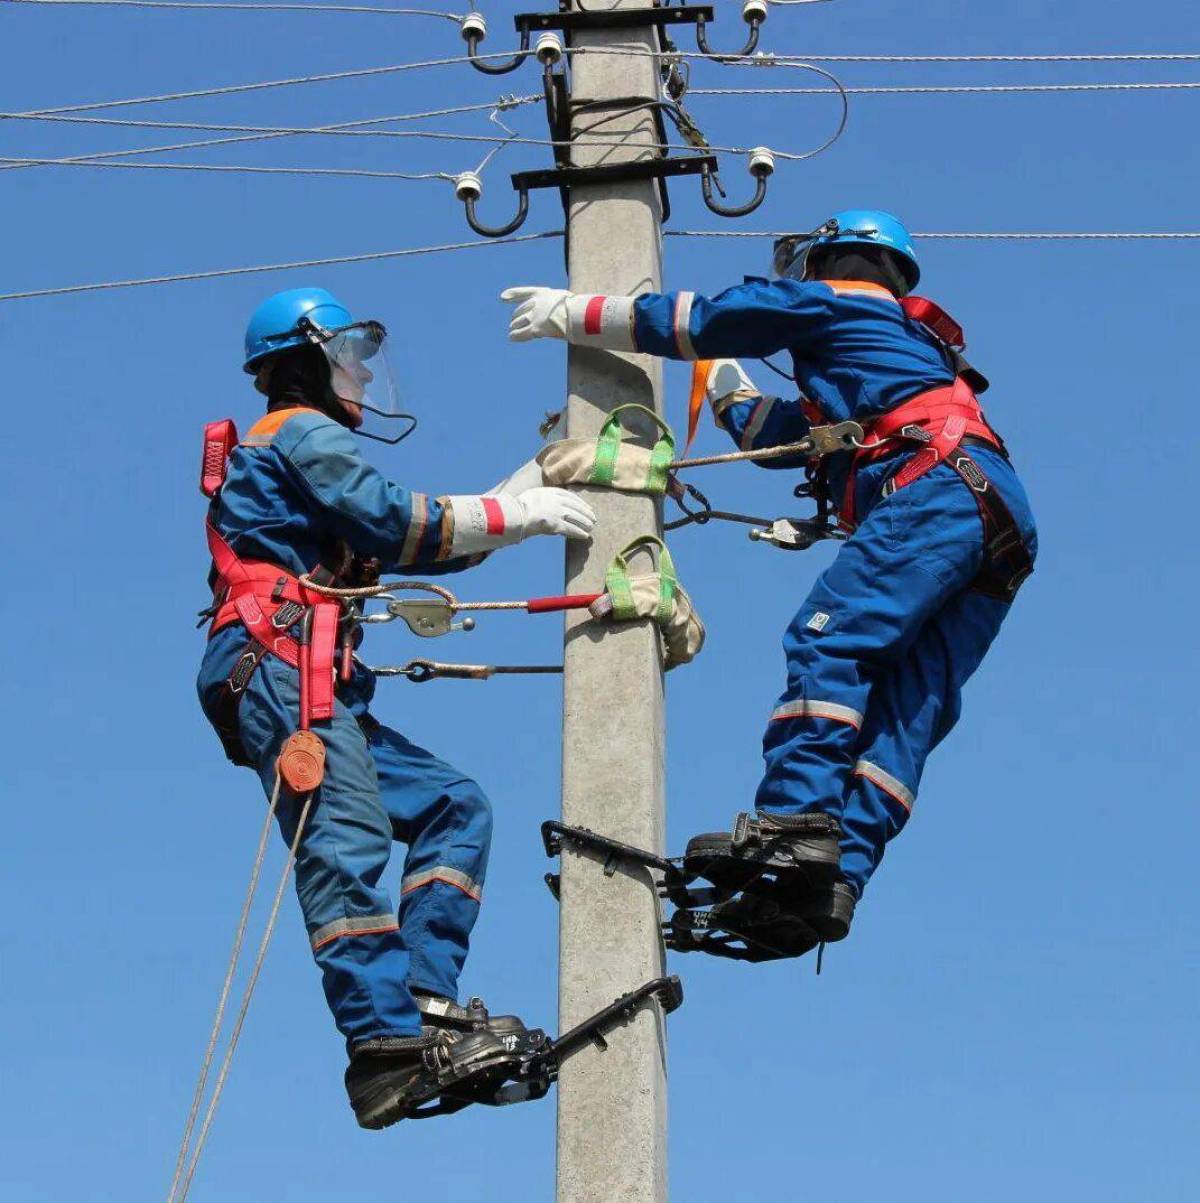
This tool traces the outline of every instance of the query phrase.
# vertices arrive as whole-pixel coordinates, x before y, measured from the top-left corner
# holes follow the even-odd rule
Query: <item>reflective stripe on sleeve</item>
[[[389,914],[341,918],[324,925],[309,935],[313,952],[332,941],[341,937],[383,933],[399,930],[396,916]]]
[[[854,774],[870,781],[900,804],[905,810],[910,812],[915,802],[915,794],[896,778],[878,766],[864,759],[859,759],[854,768]]]
[[[822,718],[847,724],[857,729],[861,728],[864,715],[850,707],[831,702],[811,700],[799,700],[781,705],[771,714],[771,722],[782,721],[798,718]]]
[[[480,901],[482,896],[482,885],[463,871],[444,866],[436,867],[407,876],[401,882],[401,894],[407,894],[413,890],[439,881],[457,888],[476,901]]]
[[[417,558],[428,520],[428,504],[426,495],[414,491],[411,495],[411,516],[399,559],[399,564],[413,564]]]
[[[772,409],[776,398],[762,398],[755,407],[744,430],[741,442],[741,450],[746,451],[753,450],[755,441],[762,430]]]
[[[682,291],[677,294],[673,318],[673,331],[677,349],[682,359],[695,360],[699,358],[693,345],[690,333],[690,323],[694,296],[694,292]]]

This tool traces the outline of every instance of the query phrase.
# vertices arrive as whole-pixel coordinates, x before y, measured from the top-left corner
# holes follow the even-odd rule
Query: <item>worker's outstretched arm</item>
[[[512,288],[504,292],[501,299],[516,305],[510,324],[510,339],[520,342],[542,337],[558,337],[574,344],[688,360],[724,357],[764,357],[782,350],[816,345],[825,337],[832,314],[833,291],[825,283],[784,280],[751,281],[729,289],[712,298],[685,291],[635,296],[612,296],[581,294],[537,286]]]
[[[736,359],[714,360],[708,371],[706,393],[717,424],[724,428],[741,451],[762,450],[800,441],[809,434],[810,425],[799,403],[762,395]],[[804,466],[806,460],[801,456],[789,456],[754,462],[765,468],[795,468]]]
[[[535,535],[549,534],[588,539],[596,517],[585,501],[566,490],[534,487],[485,495],[467,495],[434,498],[393,483],[364,460],[351,433],[330,419],[314,414],[295,417],[281,431],[274,444],[315,506],[327,517],[332,533],[345,540],[358,555],[379,558],[386,571],[454,572],[477,563],[481,555]]]

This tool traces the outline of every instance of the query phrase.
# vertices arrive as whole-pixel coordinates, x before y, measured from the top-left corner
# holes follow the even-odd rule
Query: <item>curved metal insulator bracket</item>
[[[519,193],[519,201],[517,213],[513,219],[502,227],[493,227],[483,224],[478,218],[476,212],[476,204],[478,197],[474,195],[466,195],[463,199],[467,222],[475,232],[485,237],[496,238],[503,237],[513,233],[523,225],[527,217],[529,208],[529,196],[527,188],[520,188]]]
[[[713,50],[707,40],[707,22],[702,16],[696,20],[696,37],[698,47],[702,54],[719,62],[728,62],[753,54],[757,48],[764,16],[759,15],[759,6],[747,5],[744,13],[749,29],[746,43],[741,49],[735,52],[720,53]]]
[[[509,60],[498,62],[490,62],[478,57],[479,45],[482,39],[480,33],[468,32],[464,34],[467,45],[467,56],[472,65],[482,73],[495,76],[507,74],[518,68],[530,55],[530,30],[524,29],[521,35],[519,52]]]
[[[701,177],[701,185],[704,202],[709,209],[719,216],[733,218],[745,216],[755,211],[763,202],[766,196],[768,174],[756,174],[756,190],[750,201],[740,206],[727,206],[718,201],[714,194],[713,185],[717,178],[717,174],[705,168]]]

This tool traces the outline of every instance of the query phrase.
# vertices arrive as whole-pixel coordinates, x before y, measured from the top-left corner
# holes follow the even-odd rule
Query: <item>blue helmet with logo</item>
[[[244,370],[251,375],[256,374],[264,359],[279,351],[312,343],[310,323],[323,330],[340,330],[354,325],[354,319],[347,308],[326,289],[310,287],[287,290],[274,294],[258,306],[251,317],[245,333],[245,355]]]
[[[910,232],[898,218],[886,212],[870,210],[846,210],[836,214],[819,228],[808,234],[787,236],[776,241],[774,266],[778,276],[803,279],[810,253],[817,247],[855,245],[881,247],[893,253],[910,291],[917,286],[920,278],[920,268]]]

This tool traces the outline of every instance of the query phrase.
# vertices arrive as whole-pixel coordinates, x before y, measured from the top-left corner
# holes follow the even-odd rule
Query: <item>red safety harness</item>
[[[217,727],[227,750],[234,762],[247,763],[238,735],[236,704],[264,656],[273,654],[299,671],[300,704],[299,729],[308,730],[312,722],[333,718],[335,697],[335,670],[342,614],[340,602],[306,588],[296,575],[272,563],[240,558],[214,526],[211,506],[205,529],[213,564],[213,600],[208,638],[235,622],[240,622],[251,639],[227,680],[226,713]],[[201,475],[201,490],[214,504],[226,477],[229,456],[239,440],[234,423],[228,419],[206,425]],[[347,680],[351,669],[350,640],[342,639],[341,677]],[[336,577],[322,565],[308,574],[320,584],[332,584]],[[299,638],[289,634],[299,624]]]
[[[952,467],[971,491],[977,503],[983,528],[985,560],[971,588],[1010,603],[1034,565],[1010,510],[966,447],[972,443],[989,447],[1008,457],[1003,442],[988,424],[970,381],[983,379],[961,357],[965,344],[962,328],[934,302],[918,297],[909,297],[900,302],[907,317],[921,323],[936,338],[957,374],[954,384],[922,393],[864,425],[866,446],[854,455],[839,513],[839,525],[848,532],[855,530],[857,473],[861,466],[893,453],[904,444],[916,445],[917,449],[883,487],[885,497],[918,480],[942,462]]]

